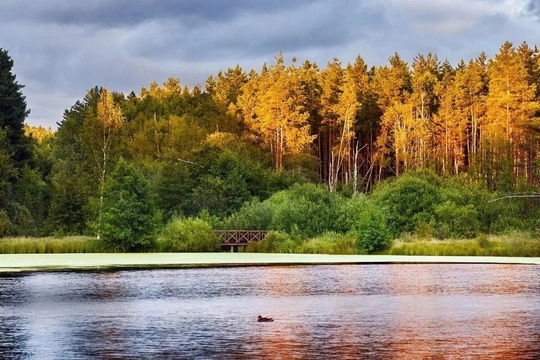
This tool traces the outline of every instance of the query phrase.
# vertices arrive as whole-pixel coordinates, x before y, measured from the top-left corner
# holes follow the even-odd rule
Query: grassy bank
[[[39,254],[62,253],[98,253],[107,252],[106,248],[102,242],[92,237],[78,236],[69,236],[61,238],[46,237],[40,238],[0,238],[0,254]]]
[[[476,238],[463,240],[454,239],[440,240],[429,238],[421,238],[415,235],[405,235],[394,241],[388,249],[377,252],[377,255],[459,256],[540,257],[540,238],[529,233],[521,232],[515,232],[504,235],[482,235]],[[328,233],[324,235],[306,240],[293,240],[285,234],[272,232],[262,243],[253,243],[242,251],[260,253],[328,254],[335,255],[358,255],[367,253],[358,247],[353,236],[333,233]],[[111,252],[102,242],[92,237],[75,236],[58,239],[50,237],[40,238],[0,238],[0,254],[49,254],[72,253],[102,253]],[[162,252],[167,250],[159,248],[153,250]]]
[[[470,239],[449,239],[441,240],[431,237],[427,238],[414,235],[404,235],[393,241],[389,247],[372,253],[378,255],[404,255],[435,256],[473,256],[540,257],[540,238],[528,232],[514,232],[509,234],[499,235],[483,235]],[[354,236],[332,233],[306,240],[292,240],[285,234],[270,233],[263,242],[250,244],[246,249],[247,252],[274,253],[320,254],[360,255],[369,253],[354,240]]]

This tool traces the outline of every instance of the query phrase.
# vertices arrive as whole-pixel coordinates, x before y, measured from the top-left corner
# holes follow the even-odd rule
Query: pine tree
[[[33,159],[33,149],[31,139],[25,134],[24,121],[29,112],[26,107],[26,102],[21,90],[23,86],[18,84],[12,70],[14,62],[9,56],[7,51],[0,48],[0,219],[0,235],[36,235],[40,230],[42,223],[45,206],[44,200],[46,187]]]
[[[483,139],[492,153],[492,167],[491,174],[504,190],[510,190],[514,184],[514,180],[521,177],[526,177],[527,171],[524,166],[527,162],[527,153],[523,151],[520,145],[526,142],[525,130],[527,125],[535,116],[536,112],[540,109],[540,105],[536,98],[536,84],[529,83],[530,76],[523,60],[516,51],[510,42],[506,42],[501,48],[499,53],[488,65],[489,85],[489,92],[486,100],[487,106],[487,121],[484,131]]]
[[[265,144],[269,146],[274,158],[274,168],[279,171],[284,169],[286,156],[299,154],[313,141],[308,120],[309,114],[304,107],[305,101],[298,70],[294,66],[286,67],[284,63],[283,55],[279,54],[276,58],[276,63],[268,69],[264,66],[260,75],[253,78],[245,84],[243,94],[239,99],[239,106],[241,107],[246,125]]]
[[[0,48],[0,130],[5,133],[6,144],[14,167],[21,168],[32,158],[30,143],[29,139],[25,136],[24,127],[24,122],[29,112],[26,102],[21,90],[24,86],[19,84],[16,80],[16,76],[12,73],[13,61],[9,56],[6,50]]]
[[[377,98],[377,102],[382,112],[379,135],[376,141],[376,151],[374,155],[373,163],[379,165],[379,172],[378,179],[381,180],[384,170],[388,170],[397,174],[409,168],[410,161],[407,157],[409,153],[407,146],[407,131],[412,126],[413,114],[411,106],[408,101],[412,91],[410,70],[406,62],[404,62],[398,54],[395,54],[389,58],[390,67],[386,66],[377,68],[375,70],[372,84]]]

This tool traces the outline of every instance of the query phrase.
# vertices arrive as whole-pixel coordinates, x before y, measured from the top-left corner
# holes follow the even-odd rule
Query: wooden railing
[[[256,241],[263,241],[269,231],[263,230],[215,230],[216,235],[220,238],[222,247],[230,247],[230,251],[233,253],[238,246],[246,246],[250,243]]]

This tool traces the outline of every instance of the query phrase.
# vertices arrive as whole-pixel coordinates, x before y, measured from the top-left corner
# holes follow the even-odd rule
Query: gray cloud
[[[540,18],[540,0],[530,0],[527,5],[526,9],[527,13],[528,13],[536,17],[537,19]]]
[[[456,64],[461,59],[469,60],[485,50],[489,56],[494,55],[505,40],[520,44],[523,40],[535,46],[540,41],[540,23],[534,20],[540,13],[539,1],[517,0],[301,0],[297,1],[279,0],[92,0],[81,2],[66,0],[35,1],[27,0],[3,0],[0,4],[0,46],[8,50],[15,62],[14,70],[20,83],[26,85],[24,90],[31,112],[28,123],[50,126],[61,120],[64,109],[71,107],[77,99],[82,99],[89,88],[103,85],[115,91],[136,91],[154,81],[163,82],[170,76],[179,77],[188,87],[203,83],[208,76],[239,64],[246,70],[259,69],[264,62],[273,63],[275,54],[282,51],[287,59],[296,56],[299,61],[308,60],[316,62],[322,67],[335,56],[345,63],[353,61],[360,54],[370,66],[386,64],[388,57],[396,51],[409,63],[417,54],[431,52]]]
[[[176,23],[168,21],[157,24],[152,23],[142,27],[129,41],[129,47],[135,53],[146,58],[172,57],[185,61],[205,61],[234,56],[241,58],[253,56],[275,54],[280,51],[288,53],[313,48],[329,48],[338,47],[360,37],[367,37],[376,23],[382,21],[382,16],[377,9],[358,7],[350,9],[339,3],[320,1],[308,3],[304,8],[290,9],[282,9],[276,12],[256,14],[245,12],[227,22],[203,21],[193,25],[180,22]]]
[[[11,14],[15,14],[21,18],[62,24],[93,25],[108,27],[132,25],[154,20],[173,19],[197,19],[225,20],[244,12],[267,12],[292,9],[308,4],[313,0],[290,1],[284,0],[242,0],[220,1],[182,0],[117,0],[113,1],[107,0],[95,0],[80,2],[69,0],[49,0],[45,2],[38,2],[26,0],[5,0],[0,7],[3,14],[0,18],[9,19]]]

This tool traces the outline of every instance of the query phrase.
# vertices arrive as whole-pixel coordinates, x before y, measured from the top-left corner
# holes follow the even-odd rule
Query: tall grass
[[[298,239],[292,239],[284,232],[271,231],[262,242],[253,242],[248,245],[245,250],[247,252],[285,253],[310,254],[360,254],[356,240],[353,235],[348,235],[332,232],[328,232],[320,236],[306,240]]]
[[[98,253],[109,252],[103,242],[92,237],[76,236],[59,238],[50,237],[40,238],[0,238],[0,254],[34,254],[57,253]]]
[[[351,235],[339,234],[332,232],[330,232],[303,242],[296,250],[297,253],[310,254],[354,255],[360,253],[355,237]]]
[[[475,239],[459,240],[449,240],[417,239],[413,237],[406,237],[395,241],[392,246],[386,253],[390,255],[416,255],[439,256],[498,256],[521,257],[540,257],[540,239],[527,233],[519,232],[516,232],[498,236],[493,236],[481,235]]]
[[[540,257],[540,237],[531,233],[521,232],[513,232],[498,236],[481,235],[473,239],[460,239],[440,240],[429,238],[421,238],[414,235],[408,235],[394,241],[389,249],[378,252],[376,254],[401,255],[454,256],[498,256],[521,257]],[[358,246],[353,236],[330,232],[320,236],[306,240],[292,239],[285,233],[271,231],[264,241],[251,243],[244,251],[249,252],[328,254],[359,254],[364,253]],[[99,253],[110,252],[103,242],[91,237],[73,236],[58,239],[53,237],[37,238],[0,238],[0,254],[30,254],[61,253]],[[162,251],[167,251],[167,249],[158,249]]]

